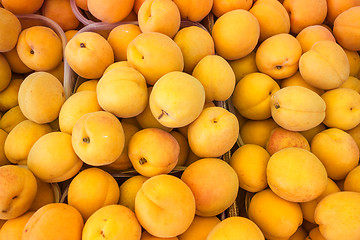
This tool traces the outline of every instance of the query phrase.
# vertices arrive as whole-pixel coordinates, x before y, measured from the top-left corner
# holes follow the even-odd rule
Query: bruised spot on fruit
[[[12,198],[13,200],[17,198],[18,196],[17,195]]]
[[[275,104],[274,108],[275,106],[275,109],[279,109],[280,107],[280,105],[279,104]]]
[[[84,143],[90,143],[90,138],[89,137],[85,137],[82,139]]]
[[[7,210],[5,209],[6,210],[2,210],[2,213],[7,213]]]
[[[139,160],[139,164],[142,165],[146,163],[148,161],[144,158],[140,158]]]
[[[158,118],[159,119],[160,119],[165,115],[169,116],[169,115],[166,111],[162,110],[160,111],[162,111]]]
[[[218,120],[216,118],[211,121],[214,123],[218,123]]]
[[[100,232],[102,237],[105,238],[105,235],[102,229],[101,232]]]
[[[80,47],[83,48],[85,48],[86,47],[84,43],[80,43]]]

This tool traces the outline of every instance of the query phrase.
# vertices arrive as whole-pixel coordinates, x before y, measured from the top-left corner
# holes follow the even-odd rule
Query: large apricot
[[[195,215],[195,201],[194,196],[190,188],[180,179],[174,176],[165,174],[154,176],[144,182],[137,194],[135,200],[135,210],[136,216],[142,227],[153,236],[165,238],[175,237],[185,232],[191,224]]]
[[[334,22],[333,31],[335,37],[337,41],[342,47],[352,51],[360,51],[360,13],[360,6],[356,6],[346,10],[337,16]]]
[[[104,22],[109,23],[113,23],[118,22],[122,20],[126,17],[128,16],[132,9],[134,4],[134,0],[123,0],[119,1],[115,0],[111,0],[104,2],[100,2],[96,0],[88,0],[87,2],[87,6],[90,13],[98,19]]]
[[[345,52],[340,45],[333,41],[326,40],[318,41],[312,45],[311,49],[306,52],[300,57],[299,64],[299,70],[304,80],[311,85],[318,88],[326,90],[333,89],[339,87],[349,76],[350,66]]]
[[[114,53],[112,48],[108,41],[104,37],[99,34],[95,32],[82,32],[77,34],[71,39],[70,39],[65,48],[64,54],[67,62],[72,69],[76,73],[83,78],[92,79],[100,78],[103,74],[105,70],[108,66],[114,62]]]
[[[359,200],[360,202],[360,193],[356,192],[343,191],[341,192],[333,193],[324,198],[317,206],[315,212],[315,220],[319,227],[320,232],[325,238],[329,240],[342,239],[355,240],[360,238],[360,231],[358,227],[360,223],[360,219],[357,217],[360,213]]]
[[[260,28],[259,23],[255,16],[248,11],[241,9],[237,9],[226,13],[217,19],[213,27],[212,31],[212,35],[215,45],[215,49],[217,54],[221,56],[227,60],[235,60],[244,57],[253,51],[257,44],[259,39],[260,33]]]
[[[185,0],[174,0],[175,3],[179,9],[181,16],[182,19],[185,19],[196,22],[199,22],[207,16],[210,12],[212,8],[213,2],[213,0],[197,0],[193,1]]]
[[[82,218],[79,212],[74,208],[67,204],[63,203],[52,203],[44,206],[34,213],[29,220],[23,229],[22,240],[47,240],[55,237],[60,240],[77,240],[81,239],[82,232],[84,223]]]
[[[325,167],[316,155],[305,149],[293,147],[285,148],[273,154],[268,161],[266,173],[269,186],[275,194],[289,201],[296,202],[305,202],[313,200],[321,195],[325,191],[327,184],[327,173]]]
[[[29,171],[26,167],[22,166],[23,167],[12,165],[5,165],[0,167],[0,184],[1,188],[0,195],[0,218],[5,220],[12,219],[18,217],[28,211],[32,203],[35,198],[37,190],[37,186],[36,179],[31,171]]]
[[[222,160],[217,158],[203,158],[189,165],[184,171],[181,178],[190,188],[195,198],[196,208],[196,213],[198,216],[209,217],[218,215],[227,209],[235,200],[238,194],[239,180],[235,171],[229,164]]]
[[[325,116],[325,112],[326,106],[325,102],[318,94],[307,88],[299,86],[290,86],[281,89],[274,94],[271,98],[270,102],[271,106],[271,114],[275,122],[280,126],[288,130],[293,131],[304,131],[312,128],[320,124],[324,120]]]

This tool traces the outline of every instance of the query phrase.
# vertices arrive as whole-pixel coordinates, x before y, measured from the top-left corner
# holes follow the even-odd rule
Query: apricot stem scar
[[[85,48],[85,44],[84,43],[80,43],[80,47],[83,48]]]
[[[139,160],[139,164],[142,165],[146,163],[148,161],[144,158],[140,158]]]
[[[166,111],[162,110],[160,111],[162,111],[158,118],[159,119],[160,119],[165,115],[169,116],[168,115],[168,113]]]
[[[280,107],[280,105],[278,104],[276,104],[274,105],[275,109],[279,109]]]
[[[32,48],[30,51],[30,54],[34,54],[34,50]]]
[[[283,67],[279,65],[278,65],[275,67],[279,70]]]
[[[89,137],[85,137],[81,140],[83,140],[83,142],[88,143],[90,143],[90,138]]]

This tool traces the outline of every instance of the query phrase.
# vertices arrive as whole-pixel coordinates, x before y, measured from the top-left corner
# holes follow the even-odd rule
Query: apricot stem
[[[139,164],[142,165],[146,163],[148,161],[144,158],[140,158],[139,160]]]
[[[88,143],[90,143],[90,138],[89,137],[85,137],[81,140],[83,140],[83,142]]]
[[[168,113],[166,111],[162,110],[160,111],[162,111],[158,118],[159,119],[161,119],[164,115],[168,115]]]

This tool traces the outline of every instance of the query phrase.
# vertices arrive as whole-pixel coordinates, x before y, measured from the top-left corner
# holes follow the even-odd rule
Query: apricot
[[[13,49],[7,52],[2,53],[5,57],[10,67],[12,72],[21,74],[28,73],[32,72],[33,70],[24,64],[21,60],[17,52],[17,50],[15,46]]]
[[[312,229],[309,233],[309,236],[304,240],[326,240],[321,234],[320,229],[319,231],[319,227],[316,227]]]
[[[334,21],[339,14],[352,7],[360,5],[360,2],[357,0],[341,1],[343,0],[327,0],[327,7],[328,13],[326,19],[328,21],[332,24],[334,23]]]
[[[132,136],[129,142],[128,151],[128,155],[131,162],[136,171],[142,175],[147,177],[151,177],[156,175],[169,173],[176,165],[178,161],[178,157],[180,152],[180,148],[179,144],[175,138],[169,133],[163,130],[156,128],[147,128],[139,131]]]
[[[318,225],[319,223],[319,228],[321,235],[323,235],[325,239],[333,240],[334,239],[345,239],[354,240],[360,238],[359,225],[359,218],[357,217],[360,213],[360,209],[358,203],[360,200],[360,193],[356,192],[343,191],[341,192],[333,193],[324,198],[317,206],[315,212],[315,220]]]
[[[47,72],[51,74],[57,78],[64,87],[64,63],[65,62],[61,61],[58,66],[50,70],[46,71]]]
[[[163,174],[154,176],[144,182],[137,194],[135,200],[135,211],[137,219],[143,228],[153,236],[165,238],[169,238],[177,236],[185,232],[191,224],[195,215],[195,198],[190,188],[180,179],[174,176],[166,174]]]
[[[0,119],[0,129],[4,130],[7,134],[8,133],[19,123],[27,119],[22,113],[19,106],[18,105],[14,107],[5,112],[1,118]]]
[[[360,35],[360,26],[359,22],[360,18],[359,16],[360,10],[360,6],[356,6],[348,9],[338,15],[335,19],[333,29],[334,35],[337,41],[342,47],[347,49],[351,51],[360,51],[360,46],[359,42],[360,38],[359,33]]]
[[[307,139],[308,143],[311,143],[312,140],[315,135],[320,132],[326,129],[326,126],[322,123],[320,124],[315,127],[308,130],[302,131],[299,132]]]
[[[212,30],[212,35],[215,45],[215,49],[217,54],[221,56],[227,60],[235,60],[244,57],[253,51],[257,44],[259,39],[260,33],[260,26],[258,21],[255,16],[248,11],[241,9],[236,9],[238,10],[233,10],[224,14],[216,20]]]
[[[2,80],[0,83],[0,92],[7,88],[10,83],[12,75],[12,72],[9,64],[7,60],[4,56],[4,55],[0,53],[0,76]]]
[[[0,197],[0,219],[7,220],[16,218],[28,211],[32,203],[35,198],[37,190],[37,185],[36,180],[32,172],[27,169],[28,168],[12,165],[5,165],[0,167],[0,184],[1,188]]]
[[[256,64],[260,72],[264,73],[275,79],[280,79],[287,78],[293,75],[297,72],[299,60],[301,56],[302,52],[301,46],[299,42],[296,38],[291,35],[287,33],[281,33],[272,36],[268,38],[260,44],[256,52]]]
[[[238,194],[239,180],[236,172],[229,164],[222,160],[217,158],[203,158],[189,165],[184,171],[180,179],[187,184],[191,190],[195,198],[196,208],[196,215],[204,217],[211,217],[220,214],[233,204]]]
[[[177,166],[184,166],[186,161],[187,160],[190,148],[186,137],[181,134],[180,132],[174,130],[169,133],[177,140],[180,148],[179,156],[178,157]]]
[[[99,2],[96,0],[88,0],[87,2],[87,6],[89,11],[93,16],[102,21],[108,23],[113,23],[118,22],[122,20],[126,17],[128,16],[132,9],[134,4],[134,0],[120,0],[122,1],[112,0],[104,2]]]
[[[22,235],[22,239],[27,240],[35,239],[40,240],[50,239],[55,236],[60,240],[74,240],[81,239],[82,230],[84,225],[83,219],[78,211],[73,207],[67,204],[63,203],[52,203],[44,206],[34,213],[29,220],[25,226]]]
[[[137,16],[139,26],[142,32],[159,32],[164,34],[172,38],[173,38],[178,31],[180,27],[181,18],[180,14],[180,10],[174,2],[170,0],[145,0],[139,9]]]
[[[78,26],[80,22],[79,21],[73,12],[70,3],[70,1],[62,0],[46,0],[43,5],[41,9],[41,11],[42,15],[48,18],[53,20],[62,28],[64,32],[72,29],[76,29]],[[61,13],[60,14],[59,9],[61,9]]]
[[[251,13],[256,17],[259,23],[260,27],[260,34],[259,41],[261,42],[270,37],[282,33],[290,33],[290,19],[286,9],[279,1],[275,0],[257,0],[253,5],[249,11]],[[269,24],[270,21],[273,24]]]
[[[239,182],[239,186],[247,191],[252,192],[256,192],[260,191],[264,189],[268,186],[267,182],[266,171],[267,164],[270,157],[269,153],[262,147],[258,145],[252,144],[245,144],[237,149],[231,156],[229,163],[231,167],[233,167],[237,174]]]
[[[58,117],[61,107],[65,100],[64,88],[61,84],[58,79],[51,74],[46,72],[36,72],[27,76],[21,84],[19,89],[18,96],[18,100],[20,108],[25,117],[39,124],[48,123],[54,120]]]
[[[88,80],[86,81],[81,84],[80,84],[76,90],[76,92],[78,92],[86,90],[91,90],[96,92],[96,88],[98,81],[99,80]]]
[[[236,83],[237,83],[244,77],[248,74],[256,72],[258,72],[258,68],[257,68],[255,59],[256,55],[256,53],[257,52],[253,51],[246,56],[236,60],[228,61],[233,70],[235,74],[236,79]]]
[[[27,161],[27,165],[30,170],[34,173],[34,175],[43,181],[48,182],[59,182],[67,180],[71,178],[76,175],[79,171],[83,164],[83,163],[75,153],[72,147],[71,142],[71,135],[61,132],[52,132],[44,135],[37,140],[30,150],[28,156]]]
[[[115,162],[120,156],[124,148],[125,142],[125,137],[123,128],[121,123],[117,117],[111,113],[104,111],[98,111],[85,114],[77,120],[73,128],[71,141],[73,149],[82,161],[91,166],[103,166]]]
[[[305,240],[306,236],[307,238],[307,233],[305,229],[301,226],[299,226],[299,227],[295,233],[288,239],[291,240]]]
[[[323,23],[327,15],[327,1],[325,0],[314,1],[308,0],[284,0],[283,4],[289,14],[290,18],[291,32],[297,34],[306,27],[309,26]]]
[[[349,76],[349,72],[350,68],[346,53],[345,52],[340,45],[332,41],[318,41],[312,45],[311,49],[304,53],[301,57],[299,61],[299,70],[304,80],[311,85],[318,88],[326,90],[333,89],[339,87]]]
[[[6,139],[4,146],[5,155],[9,161],[15,164],[26,165],[28,155],[30,150],[36,141],[42,136],[52,131],[51,127],[47,124],[38,124],[29,120],[24,120],[18,124],[10,131],[8,136]]]
[[[161,77],[167,73],[174,71],[183,71],[184,65],[183,55],[180,48],[171,38],[164,34],[155,32],[140,33],[134,40],[129,43],[127,50],[127,59],[131,67],[133,67],[139,71],[145,77],[147,84],[152,85]]]
[[[33,0],[29,1],[23,0],[2,0],[1,2],[3,7],[8,10],[15,14],[30,14],[34,13],[39,10],[42,6],[44,2],[44,0]]]
[[[99,238],[103,238],[116,239],[122,238],[132,240],[136,240],[140,239],[141,233],[141,227],[133,211],[123,206],[119,205],[108,205],[110,206],[105,206],[96,211],[85,223],[82,234],[82,239],[87,240]]]
[[[22,233],[24,228],[26,224],[30,218],[34,213],[35,212],[29,211],[24,214],[16,218],[8,220],[4,223],[3,227],[0,228],[0,238],[3,240],[21,240],[22,238]]]
[[[205,18],[210,12],[212,8],[213,2],[213,0],[198,0],[194,1],[182,0],[174,0],[175,3],[179,9],[181,16],[181,18],[195,22],[199,22]]]
[[[295,147],[302,148],[306,150],[310,151],[310,147],[309,143],[305,137],[300,133],[295,131],[290,131],[286,129],[279,127],[272,130],[266,145],[266,149],[269,153],[271,155],[280,150],[286,148],[291,147]]]
[[[247,214],[248,212],[249,219],[255,223],[261,230],[267,239],[284,239],[288,238],[295,233],[298,228],[302,223],[303,219],[301,209],[298,203],[288,201],[280,197],[271,191],[271,189],[265,189],[255,194],[252,198],[249,205]]]
[[[272,130],[279,126],[272,118],[267,118],[269,119],[261,120],[247,120],[243,125],[240,130],[240,134],[239,132],[241,138],[245,144],[255,144],[260,146],[264,148],[266,147],[266,143],[269,137]]]
[[[141,175],[137,175],[132,177],[131,177],[126,180],[121,184],[119,188],[120,192],[119,204],[129,208],[130,210],[135,211],[135,200],[137,193],[145,181],[149,179],[148,177],[145,177]]]
[[[185,232],[178,236],[178,240],[193,240],[191,239],[205,240],[207,237],[209,233],[217,224],[221,222],[219,218],[215,217],[202,217],[195,215],[194,219],[189,227]]]
[[[281,88],[283,88],[289,86],[301,86],[309,89],[315,92],[320,95],[322,95],[325,91],[322,89],[321,89],[314,87],[306,82],[301,75],[299,71],[298,70],[295,74],[288,78],[282,80],[281,83]]]
[[[223,108],[219,107],[209,107],[204,109],[198,118],[189,125],[188,132],[188,140],[190,148],[196,155],[203,158],[206,157],[219,157],[229,151],[233,147],[237,140],[239,133],[239,123],[235,115],[229,111]]]
[[[314,215],[316,207],[321,200],[325,197],[333,193],[341,191],[337,185],[334,181],[329,178],[327,180],[327,185],[325,190],[320,196],[313,200],[306,202],[299,203],[302,210],[303,216],[304,219],[310,222],[315,224]]]
[[[37,192],[34,200],[29,210],[30,211],[36,211],[42,207],[48,204],[53,203],[61,201],[60,200],[61,191],[59,185],[56,183],[48,183],[43,181],[38,178],[36,178],[37,182]]]
[[[82,32],[78,33],[66,44],[64,54],[67,62],[73,71],[81,77],[89,79],[93,79],[100,78],[103,74],[105,70],[108,66],[114,62],[114,53],[112,48],[108,41],[102,36],[98,33],[94,32]]]
[[[120,24],[112,29],[109,34],[107,38],[107,40],[111,46],[114,52],[115,61],[122,61],[127,60],[127,48],[130,42],[137,36],[141,33],[141,31],[138,25],[132,24]]]
[[[311,25],[307,27],[306,27],[297,34],[296,38],[299,42],[302,48],[302,53],[306,52],[311,49],[314,43],[318,41],[325,40],[336,42],[335,38],[332,33],[329,29],[321,25]]]
[[[71,134],[73,127],[78,119],[85,114],[90,112],[94,112],[102,110],[98,103],[97,98],[96,92],[88,90],[86,91],[82,91],[74,94],[67,99],[62,106],[59,113],[59,126],[62,132],[65,132]]]
[[[24,80],[20,78],[18,79],[12,79],[8,85],[4,90],[0,92],[0,111],[6,111],[18,105],[19,91],[21,85],[23,81]]]
[[[358,75],[360,72],[360,57],[358,52],[356,51],[352,51],[345,49],[344,50],[345,52],[349,61],[350,67],[350,71],[349,75],[354,77],[358,77]],[[6,57],[6,54],[5,55]]]
[[[26,29],[22,30],[19,36],[18,41],[16,46],[19,57],[24,64],[31,69],[37,71],[45,71],[50,70],[54,68],[59,65],[63,57],[63,48],[62,43],[60,37],[56,34],[54,30],[49,27],[43,26],[33,26]]]
[[[128,62],[129,61],[123,60],[125,61],[121,61],[115,62],[111,64],[105,69],[104,74],[116,68],[121,67],[131,67]]]
[[[173,38],[176,44],[180,47],[184,60],[184,67],[183,71],[187,73],[192,74],[193,70],[199,61],[206,56],[215,54],[215,47],[214,42],[209,32],[202,28],[198,26],[189,26],[180,29]]]
[[[254,0],[213,0],[212,13],[218,18],[224,14],[228,12],[233,10],[240,9],[249,10],[253,4],[253,1]]]
[[[261,240],[265,239],[263,234],[259,227],[252,221],[247,218],[243,217],[229,217],[217,224],[210,232],[206,240],[233,240],[237,239],[241,240],[250,239],[257,240]]]
[[[87,168],[75,176],[71,181],[68,190],[68,194],[67,199],[69,205],[77,209],[80,213],[85,221],[95,212],[99,209],[103,207],[108,205],[117,204],[119,200],[120,192],[116,181],[113,176],[103,170],[96,168]]]
[[[273,94],[279,90],[280,88],[275,80],[269,76],[263,73],[255,72],[246,75],[237,83],[232,96],[232,101],[234,106],[239,112],[243,116],[248,119],[255,120],[265,120],[271,116],[270,105],[270,100]]]
[[[154,85],[149,98],[149,103],[151,111],[154,117],[163,125],[170,128],[182,127],[187,125],[194,121],[201,113],[205,102],[205,91],[203,86],[199,80],[192,76],[183,72],[175,71],[163,75]]]
[[[357,144],[360,150],[360,125],[357,125],[357,126],[349,130],[346,130],[346,132],[350,134],[353,138]],[[0,118],[0,122],[1,124],[1,120]]]
[[[347,175],[344,182],[344,189],[345,191],[349,191],[360,192],[360,188],[359,188],[358,184],[357,184],[360,178],[360,166],[356,166],[358,167],[353,168]]]
[[[349,130],[357,126],[360,122],[360,94],[356,91],[352,89],[348,88],[335,88],[337,89],[330,90],[324,93],[321,97],[325,101],[326,105],[325,118],[323,122],[326,126],[338,128],[344,130]]]
[[[17,42],[21,29],[21,24],[19,20],[15,15],[14,13],[6,9],[1,7],[0,10],[0,20],[1,18],[0,25],[0,52],[7,52],[13,49],[14,49],[15,46]],[[7,2],[6,0],[5,3]]]
[[[129,142],[131,138],[134,134],[140,130],[136,125],[123,121],[121,121],[121,122],[124,132],[125,139],[124,148],[120,156],[115,161],[115,162],[102,166],[102,168],[111,173],[115,173],[119,171],[120,170],[125,170],[131,168],[132,166],[131,162],[128,155],[128,148]]]
[[[315,135],[311,142],[311,152],[315,154],[318,157],[325,167],[328,175],[332,180],[340,180],[344,179],[351,170],[357,166],[359,157],[359,150],[355,141],[350,135],[344,131],[337,128],[329,128]]]
[[[86,11],[88,11],[87,0],[75,0],[75,2],[76,6]]]
[[[289,201],[296,202],[305,202],[313,200],[321,195],[325,191],[327,184],[327,174],[326,169],[316,155],[307,150],[300,148],[290,147],[278,151],[271,156],[268,162],[266,173],[269,186],[275,194]]]
[[[79,30],[73,29],[69,29],[71,30],[68,30],[64,32],[66,40],[67,40],[67,44],[69,40],[72,39],[73,36],[77,33],[78,33]]]
[[[290,86],[281,89],[274,94],[270,99],[271,109],[271,114],[275,122],[280,126],[288,130],[293,131],[303,131],[308,130],[320,124],[324,120],[325,116],[326,103],[319,95],[311,90],[304,87],[298,86]]]
[[[130,67],[118,67],[108,72],[102,76],[98,82],[96,89],[97,100],[102,109],[112,113],[118,117],[125,118],[135,117],[144,110],[148,102],[148,95],[146,81],[143,75],[138,71]]]

